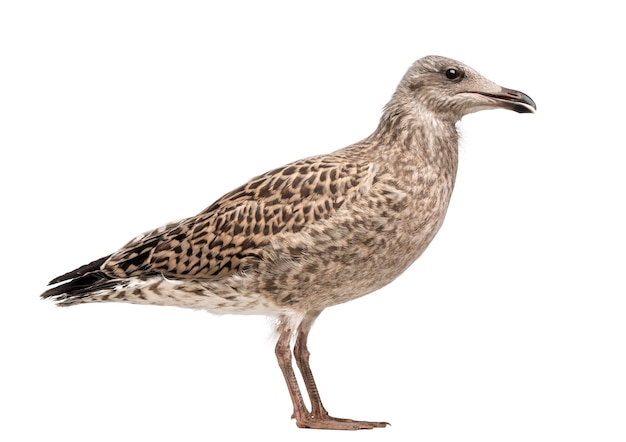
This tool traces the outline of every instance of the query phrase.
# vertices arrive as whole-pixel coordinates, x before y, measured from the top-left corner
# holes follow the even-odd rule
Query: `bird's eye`
[[[449,68],[445,70],[445,75],[447,79],[459,81],[463,76],[463,72],[460,70],[456,68]]]

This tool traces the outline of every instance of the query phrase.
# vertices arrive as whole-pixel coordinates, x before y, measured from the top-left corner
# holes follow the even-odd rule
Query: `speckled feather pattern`
[[[108,258],[100,270],[113,280],[105,280],[106,287],[80,296],[58,297],[63,305],[78,303],[111,300],[204,308],[220,313],[264,313],[325,308],[364,295],[385,285],[396,277],[421,254],[441,225],[453,186],[456,169],[456,147],[452,145],[443,164],[415,173],[413,164],[420,159],[413,140],[401,141],[410,148],[384,152],[379,161],[373,161],[372,154],[389,145],[384,133],[333,154],[301,160],[260,176],[225,196],[197,215],[141,235]],[[395,168],[390,168],[385,156],[393,157]],[[183,280],[174,285],[167,280]]]
[[[268,314],[296,324],[308,311],[316,311],[363,296],[391,282],[421,255],[442,225],[455,182],[458,138],[455,124],[473,106],[444,93],[453,86],[440,79],[443,68],[455,61],[439,57],[427,57],[415,63],[403,78],[387,106],[374,133],[362,141],[333,153],[299,160],[259,176],[227,194],[195,216],[175,222],[138,236],[115,253],[53,280],[64,284],[49,289],[43,296],[52,297],[61,305],[108,301],[169,305],[204,309],[217,313]],[[474,78],[486,88],[492,84],[464,65],[467,78]]]
[[[422,254],[443,223],[454,186],[458,162],[456,122],[468,113],[499,107],[522,113],[533,112],[537,105],[525,94],[496,85],[468,67],[444,57],[430,56],[416,61],[402,78],[375,131],[366,139],[330,154],[303,159],[258,176],[215,202],[198,214],[139,235],[117,251],[51,280],[52,287],[42,294],[65,306],[84,303],[116,301],[203,309],[214,313],[263,314],[277,318],[278,336],[275,353],[294,407],[292,416],[298,427],[341,430],[384,428],[388,423],[334,418],[324,408],[309,362],[308,335],[315,320],[325,308],[363,296],[392,282]],[[305,403],[291,359],[295,359],[311,405]]]

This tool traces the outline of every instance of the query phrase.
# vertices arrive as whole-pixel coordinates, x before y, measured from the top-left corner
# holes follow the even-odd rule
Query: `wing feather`
[[[196,216],[173,223],[139,236],[111,256],[102,268],[105,273],[115,277],[123,277],[158,274],[173,278],[208,279],[219,279],[240,271],[258,261],[261,251],[275,235],[295,234],[308,225],[328,219],[339,211],[348,203],[356,201],[368,190],[374,177],[374,170],[368,163],[346,162],[344,158],[324,156],[301,160],[257,177],[240,187],[225,195]]]

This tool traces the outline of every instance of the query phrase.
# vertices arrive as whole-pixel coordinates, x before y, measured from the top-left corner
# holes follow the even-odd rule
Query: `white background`
[[[122,1],[6,1],[0,7],[0,125],[2,210],[0,340],[0,439],[4,441],[159,441],[254,440],[626,441],[626,333],[625,242],[624,40],[622,13],[605,1],[556,7],[547,2],[444,2],[316,2],[306,7],[292,2]],[[391,428],[355,433],[298,430],[290,417],[292,406],[273,352],[273,338],[267,318],[218,316],[183,309],[110,304],[59,309],[37,297],[51,278],[111,252],[142,231],[197,212],[248,178],[297,158],[335,150],[369,135],[401,76],[414,60],[432,53],[462,60],[499,84],[527,92],[539,105],[536,116],[495,110],[468,116],[460,124],[462,141],[458,182],[445,225],[427,252],[398,281],[365,298],[329,309],[319,318],[311,336],[312,363],[327,409],[336,416],[392,422]]]

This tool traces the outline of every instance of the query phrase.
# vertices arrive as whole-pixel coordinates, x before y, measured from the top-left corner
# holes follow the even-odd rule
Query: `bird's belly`
[[[159,275],[148,278],[131,278],[120,281],[119,285],[111,289],[93,293],[81,302],[106,302],[113,301],[137,304],[172,306],[205,310],[218,314],[253,314],[275,316],[282,314],[283,309],[266,296],[243,288],[242,283],[245,277],[238,275],[216,281],[199,280],[169,279]]]
[[[350,228],[341,229],[318,236],[308,242],[314,246],[303,247],[303,252],[298,256],[288,253],[281,254],[279,250],[273,259],[261,265],[255,275],[250,275],[249,283],[279,306],[305,311],[325,308],[337,304],[346,302],[377,290],[390,283],[406,270],[423,252],[436,234],[444,217],[440,216],[437,221],[428,223],[416,218],[367,226],[358,229]]]

